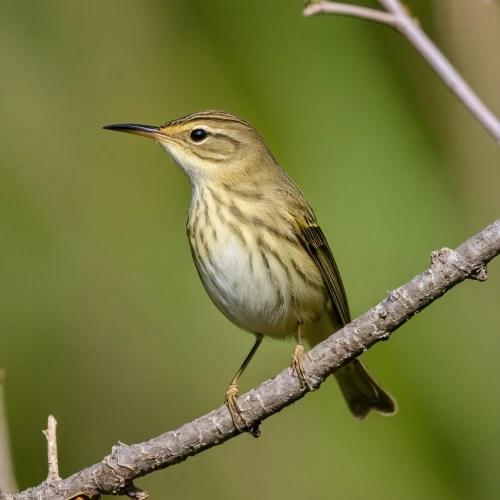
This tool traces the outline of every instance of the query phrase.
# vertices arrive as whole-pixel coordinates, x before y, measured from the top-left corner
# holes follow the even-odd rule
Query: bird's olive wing
[[[351,319],[346,295],[339,271],[327,241],[319,225],[314,221],[303,220],[299,225],[299,237],[303,245],[318,267],[326,284],[333,304],[343,324],[349,323]]]

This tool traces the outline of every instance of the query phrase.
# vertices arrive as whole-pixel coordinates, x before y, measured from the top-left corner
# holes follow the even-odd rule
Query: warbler
[[[239,430],[249,430],[237,403],[239,379],[265,337],[280,339],[295,337],[297,342],[292,359],[292,367],[302,384],[309,386],[302,364],[304,338],[311,347],[322,341],[351,321],[345,290],[336,264],[326,239],[304,194],[283,170],[256,129],[246,121],[232,114],[220,111],[205,111],[188,115],[159,126],[128,124],[107,125],[103,128],[152,138],[165,150],[189,178],[192,193],[187,222],[187,234],[196,268],[207,293],[220,311],[236,325],[256,336],[253,347],[227,388],[225,400],[235,426]],[[357,358],[334,373],[350,410],[358,419],[364,419],[371,410],[390,416],[398,410],[395,401]]]

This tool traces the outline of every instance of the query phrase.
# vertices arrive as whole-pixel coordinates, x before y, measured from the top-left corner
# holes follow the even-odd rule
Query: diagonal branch
[[[386,12],[337,2],[322,1],[308,5],[303,12],[306,17],[323,13],[345,15],[365,19],[390,25],[401,32],[436,72],[448,87],[484,128],[485,128],[500,146],[500,121],[487,107],[448,60],[425,33],[417,22],[399,0],[379,0],[380,4],[385,8]]]
[[[454,250],[446,248],[432,253],[430,267],[406,284],[393,291],[380,303],[310,351],[304,358],[304,367],[312,386],[318,388],[328,376],[378,342],[389,338],[390,334],[456,285],[467,279],[483,281],[487,279],[486,264],[500,253],[500,219]],[[238,435],[226,407],[222,406],[208,414],[175,430],[161,435],[143,443],[128,446],[120,443],[112,448],[112,452],[100,462],[66,479],[54,483],[44,482],[39,486],[18,494],[0,495],[0,499],[23,500],[69,500],[78,496],[92,498],[102,494],[127,495],[133,498],[144,499],[148,494],[135,488],[132,481],[137,478],[182,462],[188,458],[220,444]],[[256,428],[261,422],[304,396],[306,392],[289,368],[239,398],[238,403],[247,422]]]

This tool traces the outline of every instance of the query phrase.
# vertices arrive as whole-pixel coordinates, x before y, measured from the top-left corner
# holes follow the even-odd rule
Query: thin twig
[[[395,16],[391,14],[378,10],[354,5],[335,2],[320,2],[318,3],[312,3],[305,8],[303,12],[304,16],[311,16],[317,14],[323,13],[343,15],[391,25],[391,26],[395,27]]]
[[[46,437],[47,441],[48,469],[47,483],[50,485],[54,485],[62,480],[59,475],[58,459],[57,442],[56,429],[57,423],[55,418],[51,415],[48,418],[48,429],[43,431]]]
[[[0,491],[4,491],[8,492],[17,490],[10,448],[10,442],[7,421],[5,402],[5,390],[4,386],[5,380],[5,371],[0,368]]]
[[[304,367],[311,385],[316,389],[330,375],[379,341],[388,339],[391,333],[459,283],[467,279],[483,281],[487,279],[486,264],[500,253],[500,219],[453,251],[447,248],[431,253],[432,262],[429,268],[398,289],[392,292],[379,304],[312,349],[304,358]],[[100,462],[58,483],[56,489],[46,482],[37,487],[9,497],[10,500],[67,500],[78,495],[91,498],[100,494],[127,495],[140,499],[141,492],[134,487],[132,481],[137,478],[182,462],[188,458],[220,444],[238,435],[226,406],[224,405],[208,414],[173,431],[164,434],[142,443],[130,446],[120,443]],[[246,421],[253,427],[303,397],[307,393],[301,383],[289,368],[238,399],[238,404]]]
[[[448,87],[458,98],[484,128],[485,128],[500,146],[500,121],[487,107],[448,60],[424,32],[419,25],[399,0],[379,0],[380,4],[385,8],[387,12],[380,11],[326,1],[311,4],[304,9],[303,14],[307,16],[324,13],[348,15],[390,25],[398,29],[424,58]]]

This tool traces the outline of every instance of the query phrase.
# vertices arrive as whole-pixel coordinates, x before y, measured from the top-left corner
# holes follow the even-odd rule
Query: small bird
[[[255,335],[255,344],[227,388],[225,401],[237,430],[250,430],[237,404],[239,379],[265,337],[280,339],[295,337],[297,341],[291,365],[303,387],[310,387],[301,362],[304,354],[303,339],[312,347],[351,321],[347,299],[338,269],[326,239],[304,194],[283,170],[256,129],[246,121],[232,114],[219,111],[204,111],[185,116],[158,127],[134,124],[107,125],[103,128],[152,138],[166,151],[187,176],[191,185],[192,197],[187,219],[187,233],[194,262],[205,289],[217,308],[235,325]],[[334,373],[350,410],[358,419],[364,419],[371,410],[390,416],[398,410],[395,401],[357,358]]]

